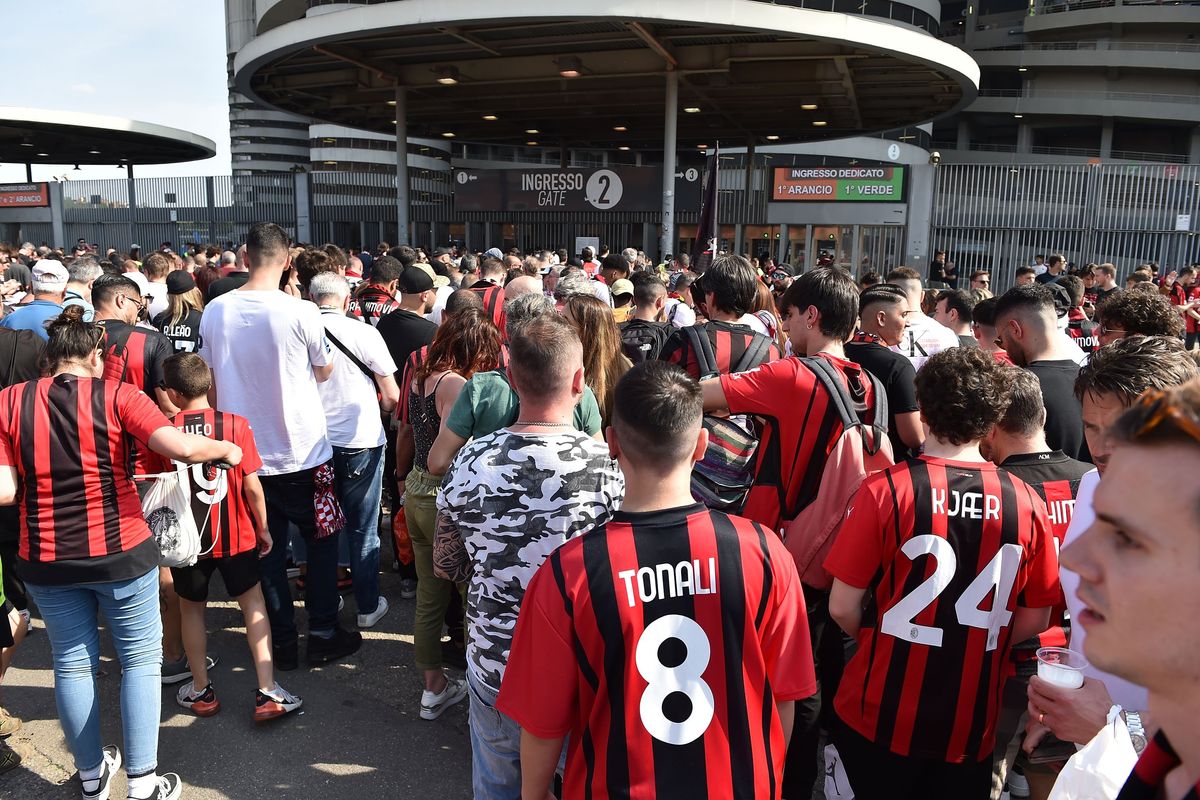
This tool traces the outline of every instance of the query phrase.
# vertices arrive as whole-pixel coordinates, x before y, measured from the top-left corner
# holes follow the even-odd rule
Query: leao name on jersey
[[[707,595],[716,593],[716,575],[715,558],[708,558],[707,563],[707,586],[704,586],[704,570],[699,559],[680,562],[676,564],[663,563],[650,567],[642,567],[637,570],[625,570],[618,572],[617,577],[624,581],[629,607],[633,608],[638,597],[643,603],[687,595]]]
[[[933,513],[954,517],[969,519],[1000,519],[1001,498],[995,495],[973,492],[961,492],[957,490],[950,490],[948,498],[947,491],[931,486]],[[947,507],[948,499],[952,505]]]

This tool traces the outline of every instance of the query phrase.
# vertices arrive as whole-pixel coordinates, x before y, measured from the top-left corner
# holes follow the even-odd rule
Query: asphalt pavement
[[[216,716],[200,719],[175,704],[176,686],[162,688],[159,772],[175,771],[183,778],[185,800],[250,800],[259,798],[379,800],[423,797],[450,800],[470,797],[470,749],[466,700],[431,722],[419,719],[421,680],[413,663],[412,624],[415,600],[400,600],[397,575],[382,575],[383,592],[392,608],[376,627],[365,632],[361,651],[339,662],[312,669],[303,666],[303,639],[300,669],[277,674],[280,683],[304,700],[303,710],[258,726],[252,720],[255,680],[240,613],[214,575],[209,612],[209,651],[221,659],[210,675],[223,707]],[[7,742],[24,757],[21,767],[0,776],[0,800],[75,800],[80,790],[73,763],[57,719],[48,638],[35,614],[34,631],[20,647],[0,689],[0,704],[25,723]],[[102,633],[102,676],[99,681],[103,742],[120,745],[120,668],[106,633]],[[353,594],[347,594],[341,624],[355,630]],[[125,798],[125,777],[122,771],[113,783],[112,798]],[[306,631],[306,614],[297,602],[297,624]]]

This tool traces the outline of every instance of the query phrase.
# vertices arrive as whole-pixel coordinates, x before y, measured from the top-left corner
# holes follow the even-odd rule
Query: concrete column
[[[216,228],[215,193],[214,178],[210,176],[205,178],[205,184],[206,200],[208,220],[208,241],[215,244],[217,239]]]
[[[1107,159],[1111,158],[1114,126],[1114,119],[1111,117],[1104,117],[1102,127],[1100,149],[1100,158]]]
[[[313,242],[311,218],[311,195],[310,174],[306,172],[296,172],[294,176],[295,192],[294,196],[296,209],[296,237],[299,242]]]
[[[789,226],[786,224],[780,224],[779,239],[775,244],[774,250],[777,263],[782,263],[787,261],[787,251],[789,243]]]
[[[1193,164],[1200,163],[1200,126],[1192,127],[1189,146],[1189,154],[1188,161]]]
[[[904,264],[911,267],[924,274],[930,257],[931,247],[930,243],[934,193],[938,166],[927,164],[919,164],[908,167],[910,174],[909,198],[907,207]]]
[[[1029,124],[1022,122],[1018,124],[1017,149],[1017,153],[1030,153],[1032,145],[1032,130]]]
[[[742,223],[735,223],[735,236],[733,248],[733,253],[741,255],[745,250],[744,227]]]
[[[368,242],[367,224],[365,220],[360,220],[358,225],[359,229],[359,247],[366,249],[370,249],[372,245]]]
[[[48,185],[49,192],[52,230],[52,241],[56,246],[60,246],[66,249],[68,245],[65,234],[64,215],[64,200],[63,183],[56,181],[51,181]]]
[[[396,147],[397,156],[396,171],[397,237],[396,245],[409,244],[411,236],[409,228],[410,212],[409,183],[407,150],[406,92],[404,86],[398,86],[395,91]]]
[[[968,120],[960,116],[957,126],[956,149],[961,150],[968,150],[970,143],[970,125]]]
[[[805,224],[805,241],[803,257],[800,263],[792,262],[792,266],[805,270],[811,265],[815,263],[814,255],[814,236],[813,225]]]
[[[678,73],[670,69],[666,75],[666,85],[664,111],[664,136],[663,181],[661,220],[662,225],[659,256],[660,261],[667,253],[675,253],[676,241],[674,217],[674,188],[676,165],[676,149],[678,102]]]
[[[132,164],[126,164],[127,175],[128,211],[128,236],[129,240],[127,244],[137,243],[136,238],[135,227],[137,218],[136,207],[136,189]],[[65,246],[66,242],[61,243]]]

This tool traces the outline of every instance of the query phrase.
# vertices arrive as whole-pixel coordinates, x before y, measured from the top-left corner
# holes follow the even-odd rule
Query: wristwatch
[[[1125,711],[1124,714],[1126,723],[1133,747],[1136,753],[1140,755],[1147,745],[1147,740],[1141,718],[1140,713],[1133,711]]]

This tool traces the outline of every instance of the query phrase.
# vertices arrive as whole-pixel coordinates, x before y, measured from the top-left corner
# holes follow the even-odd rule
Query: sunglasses
[[[1109,328],[1102,323],[1101,324],[1098,331],[1099,335],[1103,336],[1111,334],[1119,334],[1123,336],[1127,334],[1127,331],[1123,329],[1119,329]]]
[[[1160,389],[1151,389],[1143,393],[1133,407],[1147,416],[1134,434],[1134,440],[1150,434],[1168,424],[1200,445],[1200,421],[1190,412],[1172,402],[1171,395]]]

